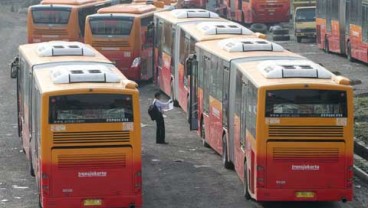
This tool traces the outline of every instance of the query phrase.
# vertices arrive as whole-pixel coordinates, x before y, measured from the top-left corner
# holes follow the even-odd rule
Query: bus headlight
[[[134,59],[132,63],[131,68],[135,68],[139,66],[141,62],[141,58],[139,57],[138,57]]]

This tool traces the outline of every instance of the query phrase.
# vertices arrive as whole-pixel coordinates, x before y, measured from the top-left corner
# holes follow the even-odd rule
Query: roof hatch
[[[208,35],[225,34],[232,34],[249,35],[253,34],[253,32],[245,27],[233,22],[203,22],[196,25],[197,29],[201,31],[204,34]]]
[[[219,15],[213,12],[207,10],[201,9],[175,9],[171,11],[171,13],[172,15],[179,19],[192,18],[219,18]]]
[[[50,71],[51,77],[54,84],[79,83],[93,82],[112,83],[116,83],[121,81],[121,77],[105,66],[99,65],[84,65],[86,66],[80,65],[82,66],[61,66],[57,67]]]
[[[243,39],[225,39],[219,42],[219,46],[224,50],[230,52],[238,52],[257,51],[284,51],[284,48],[278,44],[262,39],[256,38],[245,38]]]
[[[63,56],[94,56],[95,54],[93,50],[85,45],[85,44],[78,42],[55,41],[54,41],[49,41],[51,42],[45,42],[40,44],[37,48],[37,54],[42,57]]]
[[[265,61],[259,64],[258,68],[261,72],[266,78],[312,78],[329,79],[335,76],[330,71],[320,65],[313,62],[309,60],[277,60],[275,61]]]

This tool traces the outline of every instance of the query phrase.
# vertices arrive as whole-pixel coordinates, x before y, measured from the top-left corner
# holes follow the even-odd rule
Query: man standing
[[[157,130],[156,133],[156,143],[161,144],[167,144],[169,143],[165,142],[165,126],[163,114],[164,109],[169,109],[169,104],[173,101],[169,100],[168,102],[164,102],[160,100],[161,94],[162,93],[158,92],[154,94],[155,98],[152,103],[156,106],[160,113],[160,114],[156,119]]]

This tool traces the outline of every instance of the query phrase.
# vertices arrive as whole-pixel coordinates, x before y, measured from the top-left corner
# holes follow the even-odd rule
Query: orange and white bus
[[[154,33],[153,29],[153,14],[156,12],[167,10],[171,8],[170,6],[164,6],[163,8],[159,8],[153,5],[139,4],[121,4],[108,7],[102,8],[95,14],[87,16],[84,42],[91,45],[112,61],[123,74],[128,78],[134,80],[149,80],[153,78],[153,37]]]
[[[255,37],[266,38],[265,34],[254,33],[246,27],[234,22],[226,20],[219,21],[195,22],[183,24],[178,24],[177,27],[176,37],[174,44],[174,85],[173,100],[178,102],[179,106],[187,113],[189,109],[189,100],[191,88],[189,87],[190,79],[189,73],[185,68],[185,61],[189,54],[195,53],[195,44],[198,42],[236,37]]]
[[[327,52],[332,52],[346,55],[350,61],[357,60],[368,63],[368,27],[367,23],[368,19],[368,0],[344,0],[336,1],[318,0],[316,11],[317,16],[316,20],[317,34],[317,44],[319,48],[323,49]]]
[[[179,37],[177,35],[178,25],[182,24],[186,24],[196,22],[201,22],[217,20],[223,20],[217,14],[203,9],[175,9],[171,11],[165,11],[154,14],[154,29],[155,33],[154,44],[154,80],[158,86],[165,94],[170,95],[171,98],[174,98],[174,77],[178,75],[175,74],[174,67],[175,61],[174,54],[177,49],[177,45]]]
[[[353,91],[347,78],[336,76],[321,66],[305,58],[287,51],[279,45],[262,39],[246,38],[236,39],[228,39],[202,42],[196,43],[196,56],[192,55],[187,64],[192,77],[191,88],[196,89],[197,96],[191,96],[191,116],[198,119],[190,124],[193,130],[199,123],[199,129],[205,145],[209,145],[222,156],[224,168],[234,168],[244,185],[244,195],[247,199],[252,198],[258,201],[325,201],[352,200],[353,165]]]
[[[27,25],[28,43],[42,42],[55,40],[72,41],[83,41],[86,16],[92,14],[96,13],[98,9],[112,5],[112,0],[42,0],[40,4],[31,6],[28,9]]]
[[[289,22],[290,16],[290,0],[271,0],[273,1],[267,0],[224,0],[222,5],[218,5],[227,11],[221,13],[226,14],[229,19],[242,23],[249,24],[258,23],[262,23],[268,25],[284,22]]]
[[[47,208],[52,207],[142,207],[141,142],[139,95],[136,83],[127,79],[111,62],[91,47],[77,42],[69,42],[55,41],[49,42],[21,45],[19,49],[19,55],[13,63],[11,73],[12,77],[17,79],[18,121],[18,128],[24,150],[29,160],[31,175],[35,176],[38,189],[41,207]]]

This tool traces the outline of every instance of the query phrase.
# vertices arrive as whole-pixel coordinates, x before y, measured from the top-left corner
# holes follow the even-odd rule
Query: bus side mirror
[[[17,56],[11,64],[11,68],[10,77],[13,78],[17,78],[17,76],[19,68],[19,59]]]

